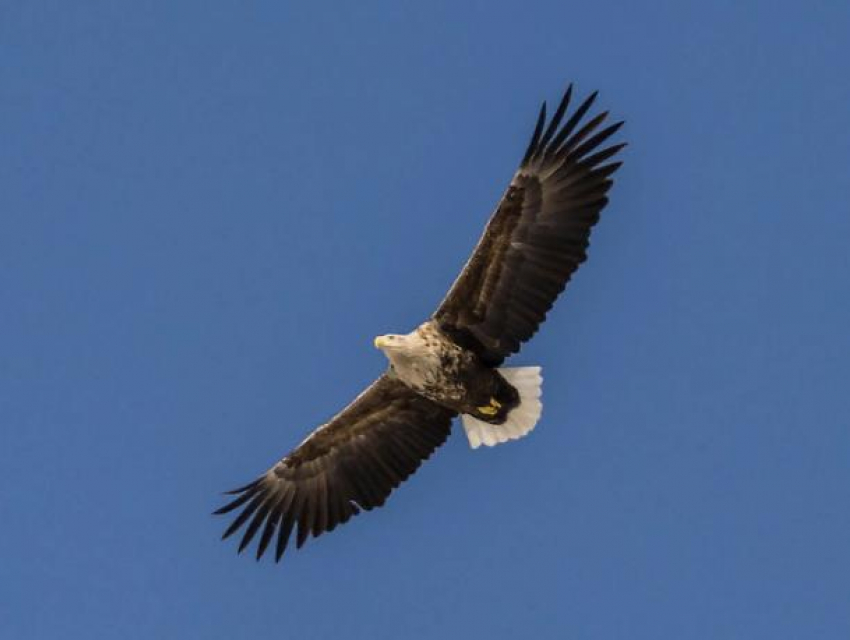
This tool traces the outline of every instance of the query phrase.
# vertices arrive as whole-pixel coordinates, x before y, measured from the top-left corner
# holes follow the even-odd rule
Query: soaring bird
[[[626,144],[603,145],[621,127],[622,121],[600,128],[609,112],[585,119],[598,93],[591,94],[568,115],[573,90],[570,84],[548,124],[544,101],[525,154],[466,265],[433,315],[410,333],[378,336],[373,343],[390,361],[386,371],[337,415],[318,428],[258,479],[228,493],[237,497],[214,513],[221,514],[241,510],[224,533],[225,539],[247,524],[239,545],[240,552],[260,533],[255,555],[258,560],[275,540],[275,560],[279,561],[297,524],[296,547],[300,548],[310,536],[318,537],[362,511],[376,508],[447,439],[454,418],[459,415],[471,447],[491,446],[527,435],[539,420],[542,408],[540,367],[502,367],[502,363],[535,333],[575,270],[585,259],[591,231],[607,201],[613,175],[622,162],[611,160]]]

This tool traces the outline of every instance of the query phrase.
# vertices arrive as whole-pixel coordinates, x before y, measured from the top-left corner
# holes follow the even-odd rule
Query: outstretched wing
[[[585,259],[591,230],[608,200],[606,195],[612,183],[611,176],[622,163],[605,163],[626,145],[620,144],[601,148],[604,142],[620,128],[622,122],[598,129],[609,113],[604,112],[581,124],[597,94],[593,93],[561,124],[569,106],[572,90],[571,84],[545,131],[546,107],[544,102],[527,152],[467,264],[433,317],[444,331],[459,343],[477,352],[486,364],[496,366],[534,334],[572,274]]]
[[[370,510],[383,504],[392,490],[413,473],[448,436],[455,413],[416,394],[396,379],[384,374],[332,420],[314,431],[307,439],[254,482],[228,493],[239,496],[214,513],[223,514],[241,508],[240,513],[222,536],[226,538],[248,523],[238,549],[240,553],[262,529],[255,557],[259,559],[276,535],[276,561],[281,559],[293,529],[297,523],[296,547],[300,548],[310,534],[316,537],[348,520],[362,509]]]

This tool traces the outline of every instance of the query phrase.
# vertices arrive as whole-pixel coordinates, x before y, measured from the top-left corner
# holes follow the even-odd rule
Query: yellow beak
[[[386,346],[387,342],[385,336],[379,336],[374,339],[374,346],[379,349],[383,348]]]

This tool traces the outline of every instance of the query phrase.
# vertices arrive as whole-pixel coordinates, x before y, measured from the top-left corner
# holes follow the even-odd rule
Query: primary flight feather
[[[453,419],[459,414],[471,446],[493,445],[529,434],[541,415],[540,367],[500,367],[504,360],[532,337],[575,270],[585,260],[590,233],[606,203],[612,175],[622,163],[611,160],[626,144],[604,145],[623,123],[602,126],[608,112],[585,119],[598,94],[592,93],[567,117],[573,92],[570,85],[548,124],[544,102],[524,157],[465,267],[432,317],[409,334],[380,336],[374,340],[390,361],[387,371],[330,421],[314,430],[304,441],[255,481],[228,493],[237,496],[215,513],[239,512],[224,534],[224,539],[244,527],[239,552],[259,536],[255,555],[259,559],[271,545],[279,562],[294,531],[296,546],[335,528],[361,511],[381,506],[392,491],[447,439]]]

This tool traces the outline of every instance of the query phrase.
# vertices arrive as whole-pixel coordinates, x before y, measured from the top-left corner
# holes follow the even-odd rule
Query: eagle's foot
[[[488,405],[481,406],[477,407],[478,412],[484,415],[489,416],[493,416],[497,414],[502,405],[499,401],[491,397]]]

